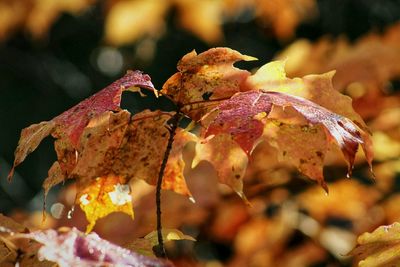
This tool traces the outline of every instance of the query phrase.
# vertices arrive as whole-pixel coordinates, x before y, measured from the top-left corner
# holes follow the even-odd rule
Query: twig
[[[169,138],[160,169],[157,182],[156,191],[156,203],[157,209],[156,213],[157,217],[157,225],[158,247],[158,251],[156,251],[157,256],[164,258],[166,257],[165,247],[164,246],[162,232],[161,209],[161,190],[164,173],[166,166],[172,147],[177,128],[179,123],[182,118],[182,113],[178,111],[169,121],[168,129],[169,131]]]

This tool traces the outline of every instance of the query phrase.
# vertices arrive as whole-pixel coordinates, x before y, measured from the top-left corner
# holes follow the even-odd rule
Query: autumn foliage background
[[[331,193],[327,197],[323,190],[284,162],[278,162],[273,149],[262,147],[257,149],[246,175],[244,189],[252,207],[248,206],[226,186],[218,185],[216,175],[210,164],[203,162],[193,170],[187,167],[188,184],[196,201],[195,205],[185,197],[170,192],[163,192],[163,217],[165,227],[179,229],[196,238],[198,242],[182,241],[168,244],[168,256],[179,266],[327,266],[351,266],[352,258],[343,256],[354,247],[357,236],[381,225],[400,221],[399,195],[400,151],[400,23],[400,1],[339,1],[288,0],[282,1],[237,0],[203,1],[178,0],[160,1],[153,0],[99,1],[82,0],[64,1],[2,1],[0,7],[0,211],[33,229],[72,226],[84,230],[88,222],[77,208],[71,220],[66,217],[74,201],[75,193],[73,183],[67,183],[52,190],[47,199],[47,220],[43,225],[41,212],[43,199],[42,182],[56,156],[49,137],[17,170],[11,185],[6,180],[21,129],[31,124],[52,118],[120,77],[129,69],[138,69],[150,74],[157,89],[176,71],[176,64],[183,55],[194,49],[199,53],[215,46],[226,46],[257,58],[262,62],[240,62],[238,66],[250,70],[274,59],[286,59],[286,71],[290,78],[335,70],[334,88],[353,98],[353,106],[370,127],[374,144],[376,181],[372,180],[363,156],[358,157],[351,181],[346,178],[346,163],[338,156],[327,157],[324,173]],[[99,221],[94,230],[107,240],[124,245],[155,230],[155,211],[154,188],[138,181],[132,193],[135,216],[134,222],[127,215],[113,214]],[[170,110],[169,101],[125,93],[122,106],[135,113],[146,108]],[[61,203],[66,207],[61,214],[56,214]],[[191,160],[192,152],[188,149],[186,159]]]

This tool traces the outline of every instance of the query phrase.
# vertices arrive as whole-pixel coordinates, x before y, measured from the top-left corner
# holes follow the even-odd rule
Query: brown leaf
[[[138,86],[150,89],[155,90],[150,80],[149,76],[138,71],[129,71],[126,75],[112,84],[68,110],[48,122],[42,122],[38,124],[31,125],[23,130],[15,153],[15,158],[13,167],[9,175],[9,179],[12,177],[14,168],[22,162],[28,154],[35,150],[42,140],[51,133],[57,139],[56,144],[56,150],[59,158],[69,158],[73,157],[77,148],[81,135],[89,120],[107,111],[116,111],[120,110],[121,95],[123,90],[130,90],[130,88]],[[65,161],[70,166],[64,166],[67,164],[60,164],[62,170],[65,171],[71,169],[71,160]]]
[[[90,180],[97,177],[113,174],[129,178],[142,179],[154,186],[158,178],[158,173],[170,133],[166,127],[166,121],[171,118],[172,113],[152,112],[147,110],[130,117],[130,113],[126,111],[121,111],[117,113],[106,113],[92,120],[85,129],[82,136],[80,146],[77,151],[77,156],[74,160],[73,167],[67,170],[67,177],[76,177],[80,180]],[[183,174],[184,163],[182,159],[182,150],[187,143],[197,140],[196,136],[188,132],[178,129],[168,162],[165,170],[162,188],[185,195],[190,196]],[[58,162],[72,162],[72,161],[59,156]],[[62,155],[72,156],[71,152]]]
[[[127,90],[132,87],[142,87],[155,90],[150,80],[149,76],[139,71],[128,71],[126,75],[92,96],[86,99],[53,119],[58,127],[57,131],[68,136],[73,146],[77,146],[81,135],[89,120],[107,111],[119,111],[122,91]]]
[[[45,121],[38,124],[34,124],[22,130],[19,142],[16,150],[15,151],[15,157],[13,167],[8,175],[8,179],[11,179],[14,173],[15,167],[25,160],[26,156],[35,150],[43,139],[49,135],[55,128],[56,126],[55,122],[51,121]]]
[[[234,93],[247,90],[244,83],[247,78],[250,74],[248,71],[239,69],[234,67],[233,63],[242,60],[254,60],[255,58],[243,55],[236,51],[228,48],[214,48],[200,54],[198,54],[194,51],[185,55],[179,62],[177,67],[179,71],[168,79],[163,86],[161,93],[170,97],[173,101],[179,105],[184,105],[183,111],[194,120],[199,120],[203,114],[213,106],[213,102],[231,97]]]

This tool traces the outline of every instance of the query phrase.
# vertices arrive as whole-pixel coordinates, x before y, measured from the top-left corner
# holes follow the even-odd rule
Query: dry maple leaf
[[[258,140],[262,137],[264,124],[266,124],[266,118],[271,110],[271,105],[284,107],[288,106],[292,107],[303,116],[310,125],[322,125],[327,135],[327,140],[334,140],[342,151],[349,166],[348,171],[349,177],[354,164],[354,160],[359,144],[363,147],[364,151],[368,159],[372,157],[371,152],[364,144],[360,129],[350,120],[332,112],[308,100],[298,97],[276,92],[268,91],[256,91],[255,90],[237,94],[217,107],[214,111],[219,112],[215,119],[206,129],[204,136],[223,134],[228,134],[247,153],[251,152]],[[315,179],[327,190],[322,174],[311,178]],[[322,158],[326,151],[327,145],[322,144],[321,150],[314,156]],[[313,158],[300,158],[300,164],[305,164]],[[294,145],[290,143],[284,145],[283,149]],[[239,120],[240,124],[234,124],[238,117],[243,118]],[[304,130],[296,134],[301,137],[303,132],[309,132]],[[256,115],[261,113],[264,113],[260,120]],[[312,161],[311,164],[324,163]],[[301,146],[295,149],[303,149]],[[313,173],[305,171],[308,174]]]
[[[127,90],[138,91],[137,87],[142,87],[155,90],[150,80],[149,76],[138,71],[129,71],[126,75],[112,84],[63,113],[50,121],[34,124],[22,130],[20,139],[16,150],[14,163],[9,175],[9,179],[12,177],[14,168],[22,162],[29,153],[33,152],[44,138],[50,134],[57,138],[67,138],[64,142],[69,143],[73,148],[77,147],[81,135],[89,120],[107,111],[116,111],[120,110],[120,104],[122,91]]]
[[[353,110],[350,98],[339,93],[332,86],[333,72],[320,75],[312,75],[293,79],[287,78],[282,61],[271,62],[263,66],[253,75],[232,68],[231,64],[217,72],[210,72],[207,76],[200,73],[216,61],[220,62],[218,56],[223,54],[236,55],[231,49],[217,48],[199,54],[188,54],[180,62],[177,68],[188,72],[187,77],[185,72],[176,73],[164,86],[163,93],[168,94],[174,101],[188,105],[183,105],[182,111],[195,119],[204,113],[199,122],[203,125],[202,137],[206,138],[202,144],[197,143],[196,154],[193,166],[203,159],[209,161],[216,167],[221,182],[229,185],[242,196],[242,178],[248,162],[237,151],[234,142],[249,156],[260,140],[266,140],[278,149],[281,158],[293,164],[304,174],[317,181],[327,190],[323,177],[323,162],[331,140],[335,142],[342,151],[348,165],[348,175],[350,176],[358,146],[362,146],[368,162],[371,166],[372,156],[371,142],[366,125],[358,114]],[[242,74],[240,82],[232,83],[219,78],[232,72]],[[210,102],[197,100],[207,92],[210,98]],[[207,91],[198,91],[202,83],[206,84]],[[217,138],[219,134],[224,135],[212,143],[213,138]],[[196,105],[191,105],[191,97],[194,97],[193,101]],[[236,160],[231,160],[231,155],[235,155]],[[307,142],[307,149],[302,147]],[[213,99],[216,91],[218,96]]]
[[[80,143],[76,150],[64,139],[57,140],[56,147],[58,161],[50,168],[48,177],[43,184],[46,195],[51,187],[69,178],[76,178],[78,185],[78,194],[76,200],[85,213],[89,223],[87,231],[91,231],[96,221],[114,211],[121,211],[133,217],[132,205],[129,200],[121,204],[117,204],[108,196],[113,192],[118,193],[118,190],[123,188],[127,198],[130,191],[128,181],[134,178],[143,180],[152,185],[156,184],[160,167],[169,136],[169,132],[165,123],[172,117],[173,113],[146,110],[131,117],[129,112],[124,110],[115,113],[108,111],[92,119],[83,131]],[[197,141],[197,136],[178,128],[164,174],[162,189],[175,191],[177,193],[191,197],[191,193],[187,187],[183,174],[183,170],[185,165],[182,159],[182,151],[187,143]]]
[[[235,62],[243,60],[247,61],[256,59],[253,57],[243,55],[236,51],[228,48],[213,48],[200,54],[193,51],[185,55],[178,63],[177,67],[179,71],[168,79],[163,86],[161,93],[169,97],[179,106],[183,106],[182,111],[192,119],[197,120],[219,100],[226,99],[238,92],[248,90],[245,86],[245,81],[250,74],[248,71],[239,69],[232,66]]]
[[[90,121],[85,120],[89,117],[83,108],[82,102],[69,112],[64,113],[51,121],[52,126],[60,117],[69,122],[67,129],[73,129],[72,133],[78,132],[80,137],[79,142],[75,147],[71,142],[71,138],[61,132],[65,128],[55,129],[62,134],[56,133],[58,138],[55,142],[57,160],[49,170],[48,175],[43,184],[46,196],[50,188],[70,178],[76,178],[78,185],[77,203],[85,213],[89,223],[87,231],[91,231],[97,220],[115,211],[121,211],[133,217],[131,201],[116,203],[110,196],[115,193],[121,196],[125,193],[125,199],[129,197],[130,188],[128,182],[131,178],[142,179],[152,185],[156,184],[160,167],[167,145],[169,134],[166,123],[173,115],[172,113],[157,111],[153,112],[146,110],[133,116],[128,111],[122,110],[118,112],[107,111],[103,106],[119,109],[120,93],[115,95],[113,91],[108,91],[108,94],[97,97],[91,102],[91,106],[100,104],[100,108],[94,106],[93,117]],[[175,141],[164,172],[162,188],[192,197],[183,176],[184,162],[182,158],[182,151],[186,144],[198,140],[195,135],[178,128],[175,137]],[[71,122],[65,118],[74,118]],[[38,144],[26,144],[37,147]],[[110,102],[107,96],[115,101]],[[39,132],[43,136],[49,134]],[[27,143],[31,139],[24,139]],[[77,122],[76,126],[72,122]]]

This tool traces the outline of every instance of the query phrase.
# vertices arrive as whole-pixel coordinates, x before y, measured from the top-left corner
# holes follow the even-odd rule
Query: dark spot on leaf
[[[305,164],[307,161],[304,159],[300,159],[300,164]]]
[[[235,177],[236,179],[240,179],[240,175],[238,174],[236,174]]]
[[[284,156],[288,155],[287,154],[287,151],[283,151],[282,154]]]
[[[203,101],[204,100],[209,100],[211,96],[213,93],[211,92],[206,92],[202,94]]]

